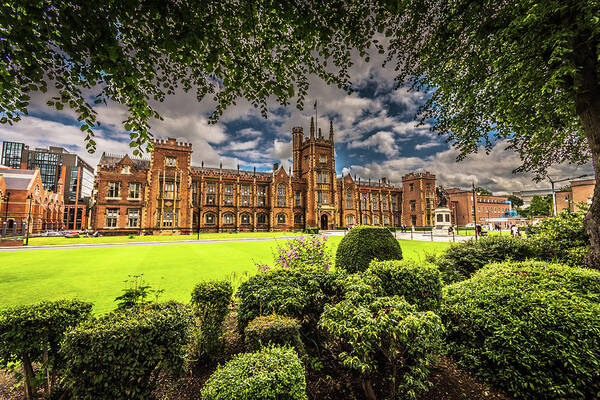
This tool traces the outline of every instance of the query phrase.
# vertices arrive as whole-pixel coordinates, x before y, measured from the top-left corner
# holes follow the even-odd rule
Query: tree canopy
[[[130,117],[124,122],[136,154],[150,143],[150,119],[161,117],[151,103],[163,100],[178,88],[195,91],[198,101],[211,97],[216,103],[212,119],[213,123],[227,106],[234,104],[238,98],[246,98],[266,116],[268,99],[273,98],[285,106],[294,100],[298,107],[303,107],[310,74],[317,75],[327,82],[349,90],[348,68],[352,65],[351,49],[357,49],[362,57],[373,44],[372,10],[370,3],[356,0],[336,0],[325,2],[295,1],[268,1],[210,0],[199,2],[184,0],[138,1],[130,0],[83,1],[79,0],[12,0],[0,4],[0,55],[0,123],[12,123],[28,112],[32,91],[57,92],[47,104],[59,110],[69,106],[77,116],[89,151],[95,150],[94,129],[98,123],[93,105],[112,100],[127,107]]]

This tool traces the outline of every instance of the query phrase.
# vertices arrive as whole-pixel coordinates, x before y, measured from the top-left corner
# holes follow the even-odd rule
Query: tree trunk
[[[32,400],[35,393],[35,389],[33,384],[33,380],[34,376],[32,365],[28,355],[24,353],[22,360],[23,367],[24,373],[24,396],[25,400]]]
[[[372,383],[370,378],[361,378],[361,383],[365,396],[366,400],[376,400],[376,396],[373,388]]]
[[[590,208],[583,221],[590,239],[591,250],[586,260],[589,267],[594,268],[600,268],[600,150],[600,85],[597,71],[598,65],[598,57],[595,46],[591,46],[579,46],[574,54],[575,63],[579,71],[576,81],[579,88],[575,98],[576,111],[579,116],[581,125],[586,136],[592,157],[592,161],[596,180],[594,193]]]

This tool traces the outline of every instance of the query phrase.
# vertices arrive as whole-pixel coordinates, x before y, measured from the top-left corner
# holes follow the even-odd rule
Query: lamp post
[[[560,180],[552,180],[552,179],[548,174],[548,180],[550,181],[551,185],[553,212],[553,216],[557,216],[557,205],[556,201],[555,184],[556,183],[583,178],[588,176],[590,175],[582,175],[577,177],[558,179]]]
[[[25,245],[28,245],[29,235],[31,221],[31,217],[32,203],[33,195],[29,194],[27,197],[29,200],[29,209],[27,222],[26,241]]]

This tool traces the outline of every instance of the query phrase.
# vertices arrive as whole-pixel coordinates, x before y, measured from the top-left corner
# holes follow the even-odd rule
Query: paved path
[[[306,237],[311,235],[296,235],[292,236],[281,236],[254,238],[220,239],[184,240],[158,241],[134,242],[104,243],[73,244],[57,245],[30,246],[16,247],[0,247],[0,252],[45,250],[64,249],[100,248],[144,246],[191,244],[224,243],[288,240],[293,238]],[[396,239],[424,241],[449,242],[454,242],[464,241],[473,237],[471,236],[437,236],[433,236],[433,241],[430,234],[425,234],[416,232],[411,235],[411,232],[405,233],[395,232]],[[344,236],[346,232],[342,231],[328,231],[323,233],[325,236]]]

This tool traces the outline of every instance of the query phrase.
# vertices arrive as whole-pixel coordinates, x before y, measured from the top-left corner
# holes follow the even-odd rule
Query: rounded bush
[[[247,351],[255,351],[265,346],[273,344],[280,345],[287,345],[296,349],[300,355],[304,354],[304,347],[299,334],[300,325],[297,319],[274,314],[266,316],[260,316],[252,320],[245,329],[245,343]]]
[[[295,270],[287,269],[275,269],[266,272],[260,273],[251,277],[240,285],[237,295],[239,299],[238,316],[238,328],[241,334],[250,321],[259,316],[272,313],[297,318],[308,333],[314,333],[324,305],[333,301],[337,293],[337,279],[341,274],[331,271],[308,269]]]
[[[442,275],[442,280],[447,284],[467,279],[475,272],[487,264],[494,262],[509,260],[522,261],[530,258],[534,258],[538,252],[530,241],[521,239],[516,237],[494,235],[481,238],[477,241],[472,239],[458,244],[454,244],[443,253],[436,261]]]
[[[260,352],[240,354],[215,371],[210,377],[201,392],[203,400],[307,400],[304,368],[294,349],[276,346],[263,348]]]
[[[459,363],[518,398],[536,399],[595,398],[600,391],[600,274],[596,271],[569,267],[543,262],[526,261],[522,262],[507,262],[488,265],[468,280],[445,287],[441,315],[446,326],[448,351]]]
[[[410,303],[416,305],[420,311],[430,310],[434,311],[439,309],[441,299],[442,287],[442,283],[438,268],[429,264],[423,264],[410,260],[391,260],[389,261],[373,261],[363,275],[364,280],[378,289],[380,295],[387,296],[402,296]]]
[[[397,260],[402,259],[402,253],[401,248],[398,242],[387,228],[364,226],[358,226],[352,228],[342,239],[337,249],[336,256],[336,267],[351,273],[362,272],[368,268],[370,262],[375,259],[380,261],[389,260]]]
[[[75,300],[60,300],[56,301],[45,301],[37,304],[13,307],[5,309],[0,312],[0,369],[11,371],[16,363],[22,363],[24,372],[26,394],[32,395],[36,392],[34,374],[32,363],[40,363],[43,369],[49,369],[52,376],[59,369],[63,367],[64,362],[59,353],[59,344],[67,330],[89,318],[92,308],[92,303]],[[48,356],[44,359],[44,352]]]
[[[105,315],[80,325],[66,334],[61,350],[67,362],[65,382],[75,398],[84,400],[135,399],[150,399],[155,388],[156,377],[158,373],[179,374],[183,370],[185,359],[185,347],[188,341],[188,329],[190,322],[190,316],[185,306],[172,302],[130,309]]]

